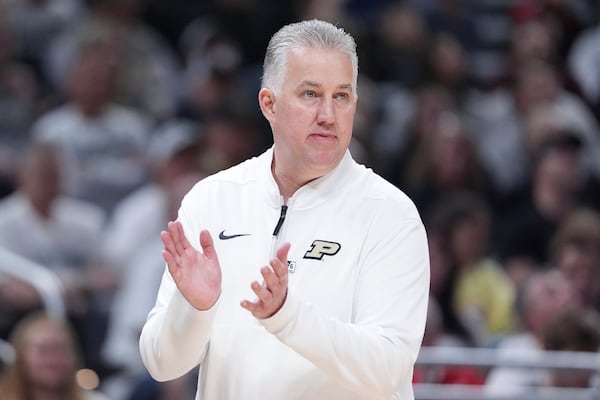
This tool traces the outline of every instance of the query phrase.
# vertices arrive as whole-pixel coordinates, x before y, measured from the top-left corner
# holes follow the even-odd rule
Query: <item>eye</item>
[[[349,99],[350,97],[351,96],[347,93],[343,92],[341,93],[337,93],[335,97],[339,100],[344,100],[344,101]]]
[[[306,90],[303,94],[305,98],[312,99],[317,97],[317,93],[311,90]]]

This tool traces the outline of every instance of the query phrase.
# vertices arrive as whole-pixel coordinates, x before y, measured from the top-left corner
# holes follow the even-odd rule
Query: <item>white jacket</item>
[[[199,249],[199,232],[207,228],[213,237],[223,274],[222,293],[216,305],[208,311],[195,310],[178,291],[168,271],[164,273],[156,304],[150,314],[140,337],[140,349],[145,365],[156,380],[172,380],[200,364],[198,399],[211,400],[239,399],[290,400],[413,399],[412,369],[419,350],[425,325],[429,283],[429,264],[425,230],[414,205],[403,193],[368,169],[355,163],[348,152],[338,167],[327,175],[303,186],[289,200],[284,222],[274,244],[273,232],[281,212],[282,200],[270,169],[272,148],[258,157],[202,180],[184,198],[179,213],[188,240]],[[283,241],[291,242],[289,288],[285,304],[273,317],[259,321],[239,305],[241,299],[255,299],[249,282],[260,279],[259,268],[266,264]]]

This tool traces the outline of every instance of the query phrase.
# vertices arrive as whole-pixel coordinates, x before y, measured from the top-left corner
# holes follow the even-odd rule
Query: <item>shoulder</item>
[[[420,216],[413,200],[404,192],[369,168],[355,163],[353,167],[353,174],[354,176],[352,186],[353,196],[365,204],[370,203],[385,212],[395,212],[389,215],[402,216],[406,218],[415,218],[420,220]]]
[[[34,123],[32,127],[33,135],[37,138],[51,138],[55,136],[59,136],[65,126],[72,125],[78,120],[77,113],[75,113],[73,107],[65,104],[50,110],[40,116]]]
[[[255,184],[264,178],[266,168],[265,165],[265,154],[248,159],[236,165],[208,176],[196,183],[188,193],[185,198],[198,196],[203,193],[213,193],[216,195],[222,194],[221,190],[237,190],[245,186]]]
[[[21,218],[22,214],[27,210],[26,202],[24,198],[20,193],[16,192],[0,200],[0,223],[7,220],[11,220]]]

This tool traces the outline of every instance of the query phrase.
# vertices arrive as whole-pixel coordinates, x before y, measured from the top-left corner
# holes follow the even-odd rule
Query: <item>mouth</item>
[[[324,141],[328,141],[337,140],[337,136],[333,134],[327,133],[314,133],[310,135],[310,138],[317,140]]]

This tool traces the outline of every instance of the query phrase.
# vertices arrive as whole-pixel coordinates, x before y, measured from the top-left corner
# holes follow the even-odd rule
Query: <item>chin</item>
[[[342,158],[343,154],[340,156],[336,154],[326,153],[328,154],[314,154],[310,160],[310,164],[313,170],[318,173],[318,176],[322,176],[326,174],[337,167],[340,162]]]

